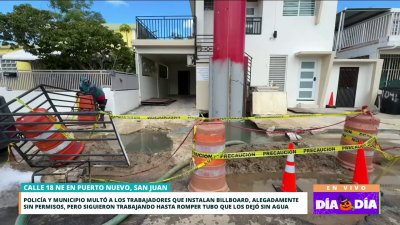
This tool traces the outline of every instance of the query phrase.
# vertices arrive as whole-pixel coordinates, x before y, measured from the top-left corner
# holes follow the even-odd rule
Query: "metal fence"
[[[261,34],[262,21],[262,17],[247,17],[246,20],[246,34],[252,34],[256,35]]]
[[[400,55],[396,54],[381,54],[380,58],[384,60],[383,62],[382,73],[380,88],[394,85],[399,85],[395,82],[400,82]]]
[[[40,85],[25,92],[9,102],[0,105],[0,115],[1,141],[5,142],[10,144],[11,149],[15,150],[26,163],[32,167],[42,168],[38,172],[44,169],[57,167],[71,164],[79,166],[84,165],[89,168],[94,165],[107,165],[129,166],[130,164],[128,157],[119,135],[116,130],[113,120],[108,114],[104,115],[104,121],[99,121],[101,112],[97,111],[92,98],[85,96],[77,96],[76,91],[53,87],[46,85]],[[100,153],[93,143],[99,143],[102,145],[113,146],[106,152]],[[108,125],[103,130],[96,127],[101,124]],[[69,111],[63,111],[66,107]],[[79,144],[85,142],[85,146]]]
[[[129,74],[115,71],[91,70],[86,71],[82,70],[38,70],[36,71],[21,71],[17,72],[16,76],[6,76],[3,72],[1,75],[0,86],[5,87],[9,90],[28,90],[42,84],[72,90],[79,90],[80,77],[85,76],[95,84],[104,87],[112,88],[112,90],[131,89],[138,89],[137,80],[137,76],[133,74]],[[113,77],[118,77],[118,79],[113,79]],[[123,88],[121,87],[123,83]]]
[[[137,38],[140,39],[190,39],[195,37],[195,18],[190,16],[147,16],[145,17],[136,17],[137,33]]]
[[[339,50],[345,48],[367,43],[379,41],[380,38],[386,37],[392,35],[400,35],[400,12],[394,12],[386,14],[380,16],[369,19],[351,26],[347,27],[343,30],[339,36],[335,34],[334,46],[339,45],[338,48]]]
[[[196,62],[199,63],[209,63],[211,58],[213,54],[214,38],[212,34],[207,34],[209,35],[197,35],[196,38],[195,46]]]

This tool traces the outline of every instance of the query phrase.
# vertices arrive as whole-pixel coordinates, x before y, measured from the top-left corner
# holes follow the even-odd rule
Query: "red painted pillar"
[[[243,91],[245,83],[244,53],[245,45],[245,28],[246,0],[236,0],[232,1],[220,0],[214,0],[214,49],[212,63],[210,85],[210,115],[213,117],[239,117],[243,116]]]
[[[214,45],[213,60],[219,60],[230,59],[234,62],[243,63],[244,56],[245,42],[245,26],[246,4],[246,0],[236,0],[232,1],[218,0],[214,0]]]

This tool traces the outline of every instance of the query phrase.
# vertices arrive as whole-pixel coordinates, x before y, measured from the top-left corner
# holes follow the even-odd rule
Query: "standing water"
[[[3,164],[0,168],[0,218],[1,224],[14,224],[15,220],[18,215],[18,193],[20,190],[20,183],[30,182],[31,178],[32,172],[23,172],[16,170],[12,169],[8,164]]]
[[[121,135],[121,140],[127,152],[143,153],[152,154],[159,152],[171,150],[172,145],[173,143],[171,139],[167,137],[167,133],[157,131],[149,130],[144,130],[126,135]]]
[[[247,121],[233,122],[227,122],[225,123],[226,131],[226,141],[234,140],[238,140],[243,141],[249,144],[261,144],[268,143],[276,141],[284,141],[287,139],[282,135],[283,136],[272,137],[268,137],[265,132],[261,132],[262,130],[256,126],[254,122],[246,120]],[[254,130],[259,130],[257,131]]]
[[[18,202],[18,193],[20,188],[20,184],[23,183],[32,181],[31,180],[32,172],[23,172],[16,170],[12,169],[7,163],[0,168],[0,209],[5,207],[16,206]]]

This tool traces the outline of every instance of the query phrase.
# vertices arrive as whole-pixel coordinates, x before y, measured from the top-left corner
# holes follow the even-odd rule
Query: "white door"
[[[301,100],[310,101],[315,100],[316,93],[317,71],[317,62],[315,61],[310,60],[306,61],[302,61],[301,63],[299,89],[299,93],[298,97],[300,101]]]

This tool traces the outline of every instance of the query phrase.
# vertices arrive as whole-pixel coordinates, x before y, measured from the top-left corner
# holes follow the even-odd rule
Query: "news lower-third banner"
[[[69,183],[65,184],[53,183],[41,183],[37,184],[23,183],[19,195],[19,213],[22,214],[307,214],[308,210],[307,192],[198,192],[171,192],[170,184],[166,183],[159,184],[151,183]]]

